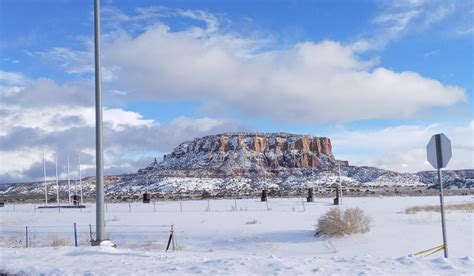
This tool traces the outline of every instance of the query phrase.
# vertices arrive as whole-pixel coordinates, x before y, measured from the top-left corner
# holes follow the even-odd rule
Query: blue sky
[[[399,171],[414,171],[430,169],[425,162],[424,147],[432,134],[443,131],[453,139],[454,155],[450,169],[473,168],[473,121],[472,117],[474,8],[471,1],[241,1],[126,1],[102,0],[103,84],[105,93],[107,165],[107,173],[131,172],[172,149],[181,142],[198,136],[228,131],[290,132],[332,137],[336,157],[358,165],[371,165]],[[0,181],[31,180],[40,178],[42,158],[37,154],[45,148],[48,165],[52,165],[56,153],[61,157],[82,153],[89,172],[93,172],[93,144],[91,110],[93,106],[92,1],[16,1],[2,0],[0,4],[0,84],[2,95],[2,159],[13,159],[12,166],[4,165],[0,172]],[[21,135],[33,135],[35,141],[25,141]]]

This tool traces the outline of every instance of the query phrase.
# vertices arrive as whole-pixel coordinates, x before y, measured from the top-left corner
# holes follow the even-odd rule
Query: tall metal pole
[[[447,237],[445,220],[444,207],[444,203],[443,188],[442,181],[441,168],[443,163],[443,159],[441,147],[441,138],[439,134],[435,136],[435,137],[437,156],[438,170],[437,168],[438,174],[438,183],[440,187],[440,208],[442,224],[443,246],[444,244],[444,257],[448,259]]]
[[[96,146],[96,244],[100,244],[105,238],[104,197],[103,172],[103,133],[102,126],[103,122],[102,115],[102,105],[101,82],[100,48],[100,0],[94,0],[94,28],[95,62],[95,100]]]

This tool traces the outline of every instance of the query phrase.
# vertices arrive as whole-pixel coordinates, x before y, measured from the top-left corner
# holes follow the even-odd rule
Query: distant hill
[[[437,178],[435,170],[416,173],[400,173],[373,167],[360,166],[351,166],[348,161],[336,160],[332,152],[332,146],[330,138],[284,133],[225,133],[223,134],[207,136],[182,143],[178,146],[160,162],[156,160],[146,167],[133,174],[126,174],[106,177],[106,194],[113,197],[138,194],[144,191],[147,184],[150,191],[154,193],[181,195],[199,194],[204,190],[224,194],[243,194],[258,191],[266,186],[272,189],[295,190],[307,187],[328,187],[339,181],[346,187],[372,187],[397,186],[428,187],[437,185]],[[0,184],[0,195],[12,197],[19,196],[40,197],[44,192],[44,182],[9,184]],[[474,187],[474,169],[443,171],[443,179],[445,187],[462,188]],[[85,195],[90,196],[94,194],[95,182],[93,176],[83,179]],[[55,198],[56,192],[55,182],[48,183],[50,197]],[[60,181],[61,197],[65,197],[67,189],[67,181]]]

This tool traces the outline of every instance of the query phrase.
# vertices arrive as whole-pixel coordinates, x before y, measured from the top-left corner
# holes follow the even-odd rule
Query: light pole
[[[94,245],[99,245],[105,238],[105,229],[104,206],[104,196],[103,173],[103,134],[102,125],[103,125],[102,110],[101,75],[100,60],[100,0],[94,0],[94,27],[95,73],[95,107],[96,139],[96,237]]]

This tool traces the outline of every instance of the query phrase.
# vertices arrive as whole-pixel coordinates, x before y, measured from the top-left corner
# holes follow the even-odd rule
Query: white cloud
[[[412,118],[435,107],[447,107],[466,100],[465,88],[447,85],[412,72],[398,72],[377,66],[377,57],[362,59],[354,48],[334,41],[302,42],[276,49],[274,43],[265,37],[248,37],[237,32],[220,30],[220,21],[216,16],[200,11],[171,10],[156,7],[147,9],[137,9],[136,15],[127,15],[118,10],[111,9],[108,14],[117,19],[112,29],[103,35],[103,73],[106,91],[112,91],[111,96],[120,98],[124,101],[145,100],[182,100],[199,102],[206,108],[218,106],[218,110],[236,112],[252,117],[259,116],[281,121],[304,123],[346,122],[370,119],[401,118]],[[0,71],[0,81],[2,97],[2,122],[0,155],[7,158],[16,168],[5,166],[0,175],[0,179],[30,180],[41,175],[38,158],[29,155],[45,145],[47,153],[58,151],[76,153],[84,151],[84,167],[93,170],[94,122],[93,89],[91,82],[59,84],[49,79],[29,79],[19,73]],[[243,129],[232,121],[219,118],[195,118],[179,117],[169,123],[162,124],[144,118],[139,113],[119,108],[109,108],[104,111],[107,173],[131,172],[146,163],[138,157],[153,152],[167,152],[179,143],[196,136]],[[375,165],[397,170],[417,170],[426,168],[422,157],[424,144],[432,133],[442,131],[444,126],[403,126],[368,132],[341,132],[332,134],[336,149],[341,147],[349,160],[361,165]],[[41,54],[47,61],[52,60],[69,73],[89,76],[93,72],[91,43],[87,40],[85,50],[77,51],[66,48],[54,48]],[[466,158],[466,152],[472,152],[472,143],[458,141],[472,141],[472,121],[469,127],[448,128],[447,135],[453,138],[456,156],[462,156],[449,164],[454,168],[472,167],[472,159]],[[178,31],[161,22],[160,17],[183,16],[204,22],[204,27],[197,25]],[[389,25],[396,32],[406,28],[417,14],[411,13],[404,16],[379,17],[379,23]],[[375,147],[378,154],[348,154],[351,148],[369,151]],[[408,3],[416,8],[423,3]],[[367,47],[367,41],[361,41],[361,47]],[[122,30],[123,23],[131,27]]]
[[[54,154],[58,153],[60,160],[60,174],[64,177],[65,156],[69,154],[74,159],[81,151],[85,177],[94,173],[94,142],[95,110],[90,86],[67,83],[60,85],[49,79],[26,80],[23,90],[2,96],[0,140],[0,182],[40,180],[42,176],[42,150],[45,149],[48,171],[54,166]],[[119,108],[104,108],[104,137],[106,174],[134,172],[152,160],[150,156],[170,151],[181,142],[194,137],[237,129],[237,124],[227,120],[205,117],[196,119],[184,117],[179,117],[168,123],[160,124],[152,120],[146,119],[139,113]],[[76,176],[75,172],[71,175]]]
[[[0,169],[0,175],[8,174],[12,178],[14,177],[20,179],[22,178],[22,171],[27,170],[31,167],[32,164],[42,162],[42,158],[39,154],[37,155],[33,154],[29,148],[21,150],[13,151],[0,151],[1,156],[0,161],[1,164]]]
[[[453,156],[447,168],[450,169],[474,169],[474,120],[463,124],[443,124],[421,125],[404,125],[369,131],[350,131],[342,130],[329,135],[332,139],[337,158],[346,159],[356,165],[367,165],[379,167],[397,171],[406,171],[413,172],[432,169],[430,164],[426,162],[426,145],[433,134],[444,133],[451,139],[452,143]]]
[[[103,47],[109,52],[105,63],[114,66],[118,86],[130,91],[129,96],[141,99],[176,100],[192,100],[204,103],[208,101],[231,107],[252,116],[264,116],[279,121],[291,121],[315,123],[333,121],[347,122],[368,119],[395,118],[411,118],[434,106],[447,106],[465,100],[465,90],[459,87],[446,85],[413,72],[395,72],[382,67],[373,67],[373,60],[361,60],[351,49],[333,41],[325,41],[317,43],[308,42],[297,44],[288,50],[254,53],[251,58],[244,58],[235,54],[233,48],[229,46],[231,38],[215,35],[210,38],[197,37],[187,31],[171,33],[165,25],[156,25],[137,37],[123,36]]]
[[[315,123],[326,122],[346,122],[362,120],[412,118],[425,113],[433,107],[446,107],[466,100],[465,89],[455,86],[445,85],[438,81],[420,75],[415,72],[398,72],[377,66],[377,57],[365,59],[359,57],[353,45],[346,46],[334,41],[306,42],[297,43],[278,50],[265,38],[249,38],[239,32],[220,30],[218,18],[202,11],[176,10],[157,7],[137,9],[136,15],[127,15],[116,9],[112,9],[109,16],[125,23],[140,22],[140,31],[121,28],[118,23],[111,32],[106,34],[102,47],[103,53],[104,74],[109,82],[107,86],[110,91],[127,91],[125,100],[190,100],[199,102],[203,105],[221,106],[251,116],[260,116],[279,121]],[[406,27],[419,12],[415,10],[426,3],[409,1],[402,5],[402,11],[380,15],[375,21],[384,24],[396,34]],[[63,49],[62,64],[73,64],[68,72],[82,72],[77,67],[92,68],[92,64],[85,64],[84,60],[90,63],[93,59],[83,52],[75,54]],[[191,25],[187,29],[175,31],[159,19],[172,16],[183,16],[203,21],[206,27]],[[363,48],[373,44],[361,40],[356,48]],[[58,48],[44,54],[55,58]],[[120,97],[120,93],[111,93],[116,97]]]
[[[356,52],[363,52],[382,49],[392,42],[409,33],[418,33],[428,30],[436,24],[441,22],[454,15],[458,12],[462,12],[465,3],[462,1],[421,1],[415,0],[413,1],[396,1],[380,2],[381,9],[381,13],[376,16],[373,20],[373,31],[364,34],[361,39],[354,42],[350,47]]]
[[[26,77],[21,73],[15,72],[11,72],[0,70],[0,85],[4,86],[21,85],[25,85],[29,81],[27,77]]]

